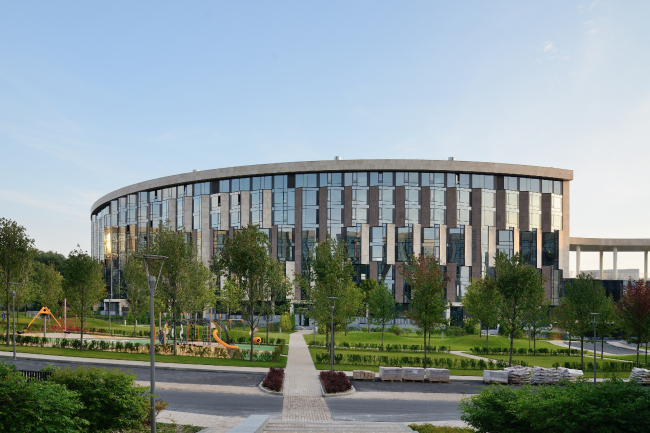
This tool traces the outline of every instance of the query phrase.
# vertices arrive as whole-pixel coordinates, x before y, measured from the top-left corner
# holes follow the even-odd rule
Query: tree
[[[370,312],[370,307],[369,305],[372,294],[379,285],[379,282],[373,278],[368,278],[359,283],[359,288],[363,294],[363,302],[365,306],[366,310],[366,314],[369,318]],[[370,333],[370,321],[368,318],[367,327],[367,332]]]
[[[12,290],[18,291],[26,289],[24,284],[27,280],[35,251],[33,247],[34,241],[28,237],[24,227],[20,226],[15,222],[4,218],[0,218],[0,273],[2,276],[2,296],[5,301],[7,316],[9,318],[9,309],[11,305],[11,294]],[[7,325],[6,336],[6,344],[10,345],[9,328]],[[9,282],[14,282],[21,283],[20,285],[12,288]]]
[[[228,276],[225,280],[223,287],[221,287],[216,298],[217,304],[225,311],[228,325],[224,329],[229,329],[231,314],[241,308],[241,300],[239,295],[239,291],[236,280]],[[226,331],[226,342],[229,343],[229,337]]]
[[[58,252],[49,251],[45,252],[40,250],[36,252],[33,261],[48,265],[52,264],[57,271],[62,272],[64,268],[66,257]]]
[[[496,281],[492,278],[488,277],[484,277],[479,279],[472,279],[471,283],[467,288],[466,292],[462,299],[463,307],[470,316],[478,321],[481,327],[486,328],[486,348],[489,348],[489,328],[498,326],[498,306],[500,302],[499,295],[496,289]]]
[[[261,305],[260,314],[265,317],[266,325],[266,341],[269,341],[270,318],[278,314],[289,310],[288,306],[285,301],[289,298],[290,294],[293,289],[293,285],[289,281],[285,274],[286,274],[284,264],[276,262],[277,266],[271,270],[269,278],[270,292],[270,296],[263,300]],[[279,310],[276,307],[281,304],[283,308]]]
[[[560,303],[555,312],[559,320],[564,326],[568,326],[572,333],[580,338],[581,346],[581,366],[584,371],[584,340],[587,334],[593,333],[593,317],[591,313],[601,313],[607,302],[606,290],[599,281],[594,280],[592,276],[587,274],[581,273],[572,281],[566,283],[564,296],[560,299]]]
[[[513,344],[516,332],[522,329],[523,319],[530,310],[538,308],[542,303],[545,297],[545,293],[543,285],[544,278],[535,267],[527,264],[524,258],[517,254],[510,257],[505,253],[501,252],[495,256],[496,289],[499,294],[499,312],[498,316],[500,326],[504,328],[510,339],[509,365],[512,365]]]
[[[639,366],[639,351],[641,343],[650,341],[650,282],[642,280],[636,281],[630,280],[625,288],[623,293],[617,305],[617,310],[619,315],[621,327],[627,334],[629,339],[637,344],[637,366]]]
[[[32,282],[35,288],[36,298],[41,306],[46,306],[56,312],[56,308],[63,298],[63,277],[52,262],[46,265],[41,262],[34,261],[33,265],[34,269]]]
[[[99,302],[105,296],[106,290],[105,282],[103,276],[103,265],[93,259],[85,252],[79,248],[71,252],[66,260],[64,270],[64,293],[71,307],[81,319],[81,340],[80,350],[83,350],[83,340],[85,321],[87,310]]]
[[[601,360],[603,359],[604,345],[604,338],[610,336],[620,328],[618,317],[616,310],[616,305],[612,297],[608,296],[605,303],[602,307],[599,315],[597,319],[597,334],[601,339]]]
[[[128,256],[123,268],[123,274],[125,283],[127,290],[126,294],[129,305],[129,312],[134,316],[134,326],[133,335],[136,336],[137,318],[143,313],[149,311],[150,307],[150,290],[145,269],[143,260],[135,257],[135,253]]]
[[[529,333],[529,350],[530,348],[530,336],[533,340],[533,353],[536,353],[536,338],[540,329],[547,328],[551,325],[550,316],[549,316],[551,305],[550,300],[544,299],[541,304],[536,308],[529,309],[524,315],[523,322]]]
[[[396,314],[394,296],[385,284],[386,283],[378,284],[375,279],[364,280],[367,281],[374,281],[373,289],[369,294],[368,300],[369,318],[369,323],[381,326],[382,332],[382,349],[384,345],[384,333],[386,324],[395,318]]]
[[[398,268],[405,281],[411,288],[411,310],[407,315],[424,332],[424,368],[427,368],[427,334],[431,332],[435,326],[445,323],[444,313],[448,305],[445,288],[449,278],[443,271],[438,259],[428,255],[409,256],[408,261]]]
[[[277,261],[269,254],[270,248],[269,240],[266,234],[258,230],[256,226],[249,225],[240,231],[236,231],[233,238],[227,238],[215,268],[218,276],[230,274],[236,282],[244,318],[249,325],[251,336],[258,325],[261,317],[258,313],[264,308],[263,304],[267,300],[274,297],[274,286],[277,282],[280,267]],[[252,363],[254,346],[251,338],[250,360]]]
[[[208,270],[203,262],[197,259],[191,237],[182,232],[178,232],[160,223],[157,231],[151,236],[148,253],[167,257],[164,261],[162,268],[160,281],[158,283],[155,297],[159,299],[165,310],[171,314],[173,335],[173,353],[177,356],[177,327],[182,313],[188,309],[196,309],[198,304],[208,302],[210,293]]]
[[[347,256],[346,246],[344,242],[339,242],[327,235],[326,239],[317,243],[310,253],[310,257],[307,262],[308,266],[307,276],[297,275],[296,281],[307,293],[312,305],[309,316],[318,323],[319,327],[324,326],[326,335],[326,345],[329,345],[329,333],[346,323],[350,313],[354,308],[359,299],[357,289],[353,280],[354,268]],[[334,330],[331,328],[331,312],[329,308],[334,305]],[[337,298],[334,303],[329,297]],[[358,311],[358,304],[355,310]]]

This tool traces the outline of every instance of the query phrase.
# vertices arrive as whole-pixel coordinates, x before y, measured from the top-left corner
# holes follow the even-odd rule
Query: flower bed
[[[281,392],[283,387],[284,373],[284,368],[274,368],[272,367],[267,374],[262,383],[263,387],[269,390],[277,392]]]
[[[352,385],[347,376],[344,372],[337,371],[339,372],[322,371],[320,374],[320,379],[324,389],[327,394],[331,394],[345,392],[351,389]]]

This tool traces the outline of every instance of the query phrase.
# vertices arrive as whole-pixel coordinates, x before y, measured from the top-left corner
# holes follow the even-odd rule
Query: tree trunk
[[[10,306],[9,299],[10,294],[9,281],[9,275],[8,271],[5,275],[5,286],[7,297],[6,304],[6,321],[7,325],[6,330],[6,345],[8,346],[10,345],[9,328],[9,304]]]
[[[382,342],[381,346],[383,350],[384,344],[384,336],[385,322],[383,322],[382,325]]]
[[[584,336],[581,336],[580,340],[581,342],[581,350],[580,348],[581,354],[581,365],[583,372],[584,370],[584,354],[583,352]]]
[[[489,329],[490,328],[486,327],[486,346],[488,354],[489,354]]]
[[[266,322],[266,343],[268,346],[269,342],[269,318],[267,315]]]
[[[254,312],[252,307],[251,306],[250,317],[250,325],[251,329],[250,334],[250,345],[251,343],[250,355],[249,360],[250,358],[250,362],[253,362],[253,355],[254,345],[253,341],[254,337],[254,331],[255,327],[254,322],[255,324],[254,316]]]
[[[425,327],[424,332],[424,351],[423,368],[427,368],[427,331]]]
[[[84,321],[85,317],[84,310],[82,307],[81,314],[81,322],[80,341],[80,351],[83,351],[83,343],[84,325]]]
[[[431,346],[430,341],[432,332],[430,331],[429,330],[428,337],[428,345]]]
[[[509,361],[509,366],[512,366],[513,347],[514,337],[514,329],[510,334],[510,342]]]
[[[637,368],[639,368],[639,360],[640,350],[639,352],[640,346],[640,339],[641,338],[637,337]],[[639,337],[641,334],[642,333],[638,333]]]
[[[604,344],[604,337],[605,336],[601,337],[601,360],[603,360]]]
[[[176,324],[176,314],[175,309],[174,307],[172,314],[173,328],[173,353],[176,357],[177,353],[177,348],[176,339],[177,335]]]
[[[536,332],[534,332],[533,337],[533,350],[535,356],[536,354]]]
[[[326,337],[325,346],[328,347],[329,347],[329,328],[326,324],[325,328],[326,332],[325,331]]]
[[[568,356],[571,356],[571,335],[569,332],[569,347]]]

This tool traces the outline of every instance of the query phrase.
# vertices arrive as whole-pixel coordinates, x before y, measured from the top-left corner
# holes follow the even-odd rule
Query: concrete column
[[[580,274],[580,247],[578,244],[576,247],[576,276]]]
[[[612,279],[617,280],[618,278],[618,272],[617,253],[617,247],[613,247],[613,268],[614,278]]]
[[[647,280],[648,280],[649,275],[648,274],[648,250],[644,251],[644,279]]]
[[[600,280],[603,280],[603,265],[604,257],[603,259],[604,253],[601,249],[601,251],[599,251],[599,270]]]

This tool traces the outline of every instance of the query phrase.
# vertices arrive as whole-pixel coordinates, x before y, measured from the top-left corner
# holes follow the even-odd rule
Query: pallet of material
[[[450,383],[450,373],[448,369],[432,368],[426,368],[425,371],[425,378],[430,382]]]
[[[402,381],[402,367],[383,367],[379,366],[379,376],[382,381]]]
[[[503,370],[508,372],[508,383],[516,385],[529,384],[531,383],[531,375],[530,373],[531,369],[527,367],[516,366],[508,367]]]
[[[650,385],[650,370],[646,369],[638,368],[634,367],[631,372],[629,380],[638,382],[644,385]]]
[[[501,370],[483,370],[483,382],[488,384],[499,383],[504,384],[508,384],[508,372]]]
[[[409,367],[407,368],[402,368],[403,380],[419,381],[424,382],[425,378],[425,368],[420,368]]]
[[[535,366],[532,371],[531,383],[535,385],[544,384],[556,384],[559,380],[559,376],[558,371],[554,368],[544,368]]]
[[[354,370],[353,373],[353,379],[356,380],[369,380],[374,381],[375,379],[375,373],[371,371],[361,370]]]
[[[571,381],[575,381],[580,377],[584,376],[584,374],[582,370],[570,369],[562,367],[558,367],[557,369],[559,376],[560,379],[567,379]]]

